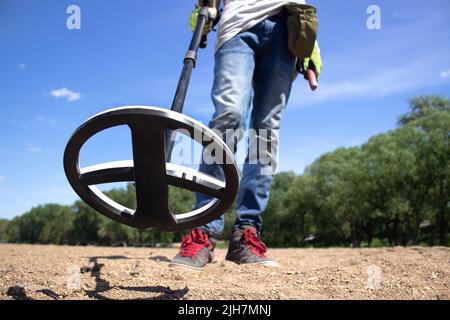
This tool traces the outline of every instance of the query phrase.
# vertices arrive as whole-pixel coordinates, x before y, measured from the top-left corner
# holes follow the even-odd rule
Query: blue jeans
[[[262,135],[256,134],[256,140],[270,145],[265,156],[270,158],[270,164],[257,158],[257,161],[249,161],[249,151],[245,161],[237,199],[235,228],[245,225],[255,226],[259,234],[262,224],[262,214],[268,203],[270,186],[272,182],[276,164],[275,160],[278,143],[278,135],[283,112],[286,106],[291,89],[292,81],[295,68],[295,58],[288,49],[287,38],[286,18],[280,15],[266,19],[250,29],[239,34],[222,45],[215,55],[214,82],[211,95],[215,108],[215,112],[209,126],[223,133],[228,129],[244,129],[248,111],[253,99],[253,106],[250,117],[249,126],[257,132],[261,129],[269,130],[271,135]],[[199,228],[212,236],[218,238],[223,230],[224,224],[223,216]],[[221,179],[223,178],[222,169],[217,165],[208,165],[203,163],[199,166],[200,171]],[[197,193],[196,208],[200,207],[211,201],[210,197]]]

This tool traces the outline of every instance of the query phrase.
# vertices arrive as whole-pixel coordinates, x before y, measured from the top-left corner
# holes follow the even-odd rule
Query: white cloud
[[[450,69],[449,69],[445,71],[442,71],[440,74],[441,79],[446,79],[450,77]]]
[[[58,123],[55,119],[46,117],[41,115],[37,115],[39,116],[36,116],[36,120],[41,123],[49,127],[55,127],[59,124]]]
[[[64,88],[52,90],[50,93],[50,95],[56,98],[65,98],[70,102],[78,100],[81,98],[81,94],[70,90],[64,87]]]
[[[18,67],[23,70],[24,69],[27,67],[26,64],[22,63],[20,63],[19,62]]]
[[[37,146],[32,144],[28,144],[26,148],[26,150],[32,153],[41,153],[42,151],[42,149]]]
[[[55,152],[54,149],[48,148],[45,149],[32,143],[30,143],[26,145],[26,151],[36,154],[51,154]]]
[[[6,179],[6,176],[2,175],[0,175],[0,183]]]
[[[302,79],[297,80],[300,86],[298,90],[293,89],[290,105],[301,107],[325,102],[357,98],[380,98],[402,93],[412,90],[420,89],[438,84],[437,80],[433,74],[436,70],[436,65],[439,61],[440,53],[435,56],[424,59],[420,59],[410,64],[391,69],[387,71],[374,74],[362,74],[358,77],[349,78],[340,80],[333,83],[329,82],[319,83],[319,89],[315,92],[309,92],[307,85]]]

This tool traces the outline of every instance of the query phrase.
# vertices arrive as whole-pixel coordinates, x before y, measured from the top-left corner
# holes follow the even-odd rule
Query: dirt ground
[[[215,262],[207,266],[201,273],[176,271],[169,269],[168,262],[177,253],[177,248],[86,247],[21,245],[0,244],[0,299],[441,299],[450,300],[450,248],[439,247],[427,248],[422,247],[366,249],[273,249],[268,252],[281,263],[281,268],[255,267],[235,264],[224,260],[226,249],[217,249]]]

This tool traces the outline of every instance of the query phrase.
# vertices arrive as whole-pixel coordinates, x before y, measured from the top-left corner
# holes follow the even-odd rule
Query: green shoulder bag
[[[318,29],[317,9],[313,6],[304,4],[288,3],[285,7],[288,13],[287,23],[288,33],[288,48],[292,54],[300,59],[308,58],[311,57],[317,37]]]

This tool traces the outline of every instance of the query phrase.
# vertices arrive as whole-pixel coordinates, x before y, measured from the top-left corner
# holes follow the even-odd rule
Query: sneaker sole
[[[195,272],[199,272],[203,271],[204,267],[195,267],[183,264],[174,263],[170,263],[169,266],[170,269],[174,269],[186,271]]]
[[[263,261],[265,262],[249,263],[252,265],[259,265],[267,267],[280,268],[281,266],[278,262],[274,261]]]
[[[225,259],[228,261],[233,262],[239,265],[254,265],[268,267],[279,268],[282,266],[276,261],[265,261],[249,263],[244,263],[232,260]]]

